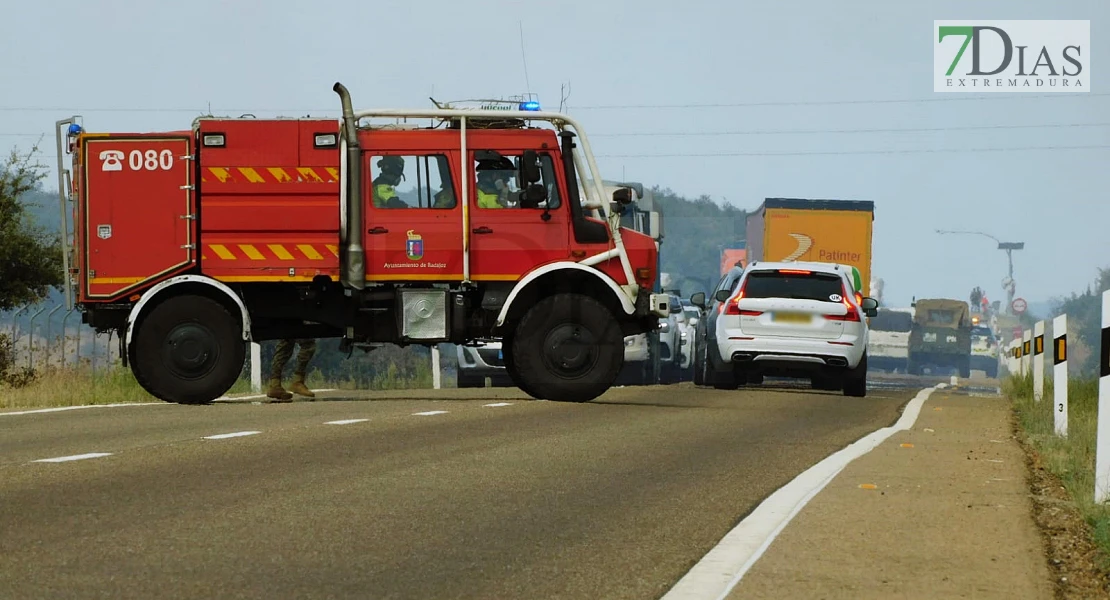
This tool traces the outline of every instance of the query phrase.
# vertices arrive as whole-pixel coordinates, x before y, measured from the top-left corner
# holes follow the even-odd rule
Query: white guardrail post
[[[260,393],[262,389],[261,372],[262,374],[261,361],[261,348],[260,343],[250,342],[251,362],[251,389],[253,393]]]
[[[1027,329],[1023,329],[1022,342],[1021,376],[1024,377],[1030,374],[1031,368],[1032,332]]]
[[[1067,329],[1067,315],[1061,315],[1054,318],[1052,323],[1053,345],[1053,390],[1054,394],[1053,407],[1055,431],[1058,436],[1067,437],[1068,421],[1068,378],[1066,337]]]
[[[432,369],[433,383],[433,389],[441,389],[441,373],[440,348],[438,344],[434,344],[431,348]]]
[[[1035,323],[1033,334],[1033,397],[1035,402],[1039,402],[1043,398],[1044,392],[1044,345],[1045,323],[1043,320]]]
[[[1099,374],[1096,455],[1095,490],[1095,503],[1104,503],[1110,496],[1110,289],[1102,293],[1100,357]]]

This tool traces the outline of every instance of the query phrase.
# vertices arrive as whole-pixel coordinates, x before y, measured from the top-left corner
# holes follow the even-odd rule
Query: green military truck
[[[971,357],[971,334],[972,324],[968,304],[964,301],[948,299],[924,299],[916,301],[914,319],[910,333],[908,352],[908,372],[919,376],[927,367],[934,372],[939,369],[951,368],[957,370],[960,377],[969,377]]]

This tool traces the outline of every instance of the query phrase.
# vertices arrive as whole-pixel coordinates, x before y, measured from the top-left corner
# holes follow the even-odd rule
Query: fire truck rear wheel
[[[163,401],[184,404],[203,404],[215,399],[231,388],[242,371],[245,355],[245,348],[238,319],[217,301],[201,296],[177,296],[159,303],[142,320],[131,344],[132,368],[137,380],[145,390]]]
[[[614,316],[603,304],[588,296],[566,293],[545,298],[536,303],[518,323],[512,345],[513,365],[522,384],[522,390],[536,397],[530,390],[543,390],[542,399],[557,401],[587,402],[599,396],[612,386],[623,364],[624,346],[622,331]]]

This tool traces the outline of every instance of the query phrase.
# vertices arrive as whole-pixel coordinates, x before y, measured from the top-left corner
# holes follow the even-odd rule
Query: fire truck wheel
[[[541,399],[557,401],[587,402],[599,396],[612,386],[623,364],[624,350],[623,336],[615,318],[605,306],[593,298],[578,294],[564,293],[542,299],[528,311],[517,325],[512,346],[513,363],[523,391]],[[541,398],[528,390],[544,390]]]
[[[511,336],[502,339],[502,346],[504,353],[504,362],[506,371],[514,385],[526,393],[534,398],[542,400],[547,400],[539,390],[531,388],[528,383],[522,380],[513,360],[513,340]]]
[[[142,321],[134,336],[130,350],[133,371],[139,384],[152,395],[164,401],[183,404],[205,404],[229,390],[242,371],[246,346],[240,335],[241,328],[237,319],[217,301],[201,296],[179,296],[168,299],[154,307]]]

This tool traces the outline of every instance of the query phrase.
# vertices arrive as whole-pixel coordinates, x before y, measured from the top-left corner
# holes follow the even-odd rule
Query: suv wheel
[[[845,377],[843,388],[843,392],[845,396],[856,397],[866,397],[867,356],[865,353],[861,358],[859,364],[853,369],[848,370]]]

